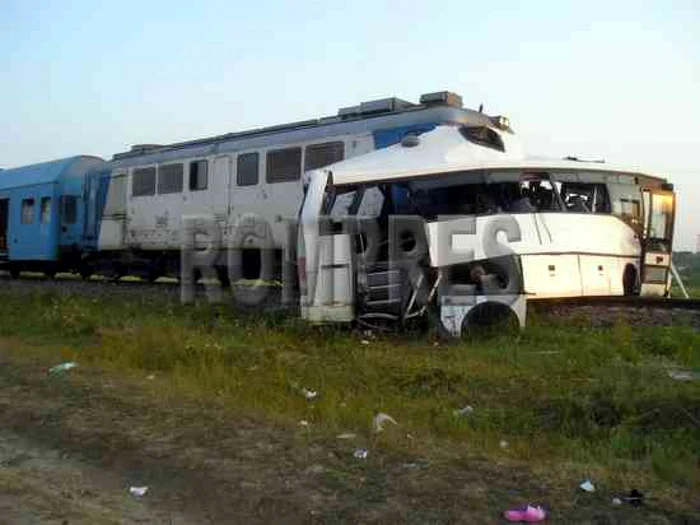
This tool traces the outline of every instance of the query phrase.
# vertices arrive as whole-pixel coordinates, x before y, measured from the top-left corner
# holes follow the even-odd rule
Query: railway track
[[[546,322],[551,319],[572,319],[589,323],[593,326],[609,326],[621,321],[634,325],[668,326],[680,323],[688,324],[700,329],[700,299],[633,297],[574,297],[550,299],[529,299],[528,304],[528,316],[533,314]],[[93,277],[87,281],[69,274],[60,274],[53,279],[37,274],[24,274],[18,279],[12,279],[6,272],[0,272],[0,288],[29,293],[38,290],[56,292],[62,294],[100,297],[105,294],[127,298],[147,299],[154,296],[171,301],[180,302],[181,285],[176,279],[162,279],[154,282],[133,278],[128,278],[115,281]],[[257,309],[269,311],[284,311],[294,312],[295,308],[282,305],[280,286],[271,286],[270,294]],[[196,288],[196,296],[203,299],[206,295],[205,286],[199,282]],[[223,302],[236,305],[229,291],[223,295]]]

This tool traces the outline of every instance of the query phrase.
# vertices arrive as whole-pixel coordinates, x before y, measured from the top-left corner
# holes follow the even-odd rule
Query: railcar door
[[[0,257],[4,258],[7,256],[8,246],[7,241],[8,223],[9,203],[9,199],[0,199]]]
[[[651,190],[645,189],[643,195],[645,218],[644,236],[642,250],[642,277],[641,295],[665,296],[668,292],[669,274],[671,262],[673,229],[675,210],[675,201],[673,192],[655,189]]]
[[[75,195],[65,194],[61,196],[60,207],[61,227],[60,244],[65,247],[77,245],[81,242],[82,232],[83,226],[82,222],[83,212],[83,200],[80,195]]]
[[[96,228],[97,224],[98,204],[97,200],[98,196],[99,181],[100,175],[95,173],[86,175],[85,182],[84,196],[85,204],[85,212],[84,235],[86,241],[92,244],[96,241],[98,233]]]

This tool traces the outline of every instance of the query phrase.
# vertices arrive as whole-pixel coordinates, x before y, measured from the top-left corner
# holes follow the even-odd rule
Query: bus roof
[[[332,173],[333,185],[347,185],[417,177],[464,171],[502,170],[583,171],[615,172],[661,180],[663,179],[642,170],[616,167],[600,162],[585,162],[573,160],[546,159],[526,156],[513,136],[506,134],[502,134],[502,149],[472,141],[463,132],[464,127],[454,126],[440,126],[434,130],[423,134],[411,143],[406,141],[396,145],[342,161],[320,169],[321,172]]]

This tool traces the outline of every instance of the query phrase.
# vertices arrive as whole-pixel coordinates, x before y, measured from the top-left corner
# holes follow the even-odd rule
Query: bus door
[[[643,198],[645,215],[644,222],[644,236],[642,248],[641,295],[660,296],[667,296],[669,287],[669,274],[671,263],[673,229],[675,209],[674,192],[655,189],[644,189]]]

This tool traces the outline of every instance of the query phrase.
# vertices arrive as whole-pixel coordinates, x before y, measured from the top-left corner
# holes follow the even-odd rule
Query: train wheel
[[[57,273],[55,269],[48,269],[43,272],[46,278],[51,280],[55,279],[56,273]]]
[[[10,275],[12,279],[18,279],[20,275],[20,269],[16,267],[11,267],[9,270]]]
[[[93,274],[93,272],[92,268],[88,267],[83,267],[79,270],[79,274],[83,280],[88,280]]]

